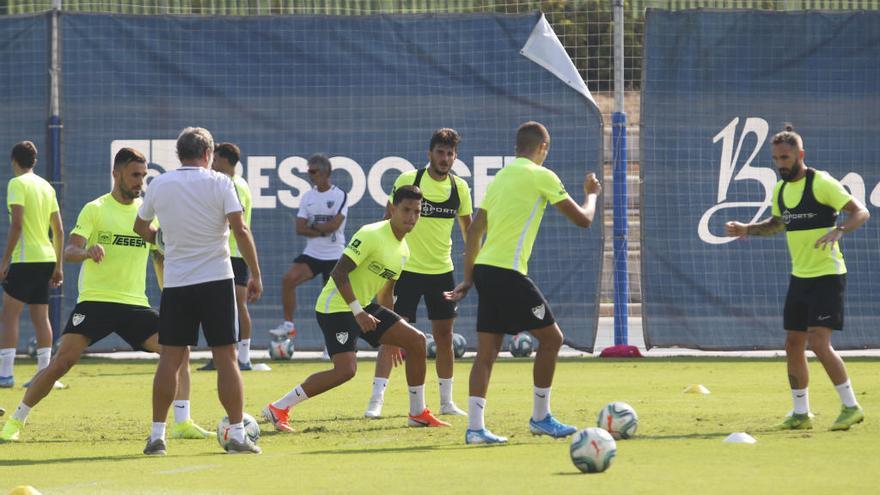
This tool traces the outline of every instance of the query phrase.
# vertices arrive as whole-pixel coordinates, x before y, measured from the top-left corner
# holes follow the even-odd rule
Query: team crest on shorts
[[[343,345],[347,342],[349,337],[349,333],[347,332],[337,332],[336,334],[336,338],[339,343]]]
[[[72,323],[74,326],[78,326],[85,319],[85,315],[77,313],[72,314]]]
[[[545,315],[545,306],[546,305],[542,304],[535,307],[531,308],[531,311],[534,316],[539,320],[543,320]]]

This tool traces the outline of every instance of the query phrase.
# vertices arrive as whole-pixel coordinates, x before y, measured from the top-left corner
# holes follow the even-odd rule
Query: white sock
[[[229,430],[230,438],[236,440],[241,443],[244,443],[245,439],[244,438],[245,432],[243,422],[238,423],[230,425]]]
[[[44,347],[42,348],[38,348],[36,354],[38,365],[38,371],[45,369],[48,365],[51,357],[51,347]]]
[[[5,349],[0,349],[0,377],[6,377],[13,376],[13,366],[16,353],[16,348],[7,348]]]
[[[535,421],[543,420],[546,416],[550,414],[550,395],[551,387],[546,388],[534,387],[533,411],[532,418]]]
[[[441,405],[449,404],[453,402],[453,393],[453,383],[454,379],[451,377],[447,379],[439,378],[440,398]]]
[[[469,424],[468,428],[471,430],[481,430],[485,428],[484,419],[484,412],[486,404],[486,399],[481,397],[470,396],[468,402],[469,405],[468,410]]]
[[[160,439],[164,440],[165,434],[166,424],[163,422],[153,422],[152,427],[150,439],[151,442]]]
[[[426,408],[424,393],[424,384],[419,386],[412,386],[408,387],[409,391],[410,407],[410,416],[416,416],[422,413]]]
[[[848,378],[847,381],[839,385],[836,385],[835,388],[837,391],[844,406],[849,407],[853,407],[859,405],[854,395],[850,380]]]
[[[244,363],[250,362],[250,356],[249,352],[251,339],[249,338],[247,339],[243,339],[239,341],[237,346],[238,352],[238,361]]]
[[[275,407],[281,409],[288,409],[308,399],[309,398],[304,391],[301,385],[299,385],[283,397],[272,404]]]
[[[793,402],[793,412],[796,414],[809,414],[809,401],[808,388],[802,389],[791,389],[791,394]]]
[[[173,411],[174,419],[175,423],[181,423],[186,421],[190,419],[190,400],[173,400]]]
[[[384,394],[389,380],[388,378],[374,377],[373,381],[372,390],[372,394],[370,400],[371,401],[377,400],[382,401],[384,400]]]
[[[16,409],[12,416],[12,418],[17,420],[23,423],[26,422],[28,415],[32,408],[21,402]]]

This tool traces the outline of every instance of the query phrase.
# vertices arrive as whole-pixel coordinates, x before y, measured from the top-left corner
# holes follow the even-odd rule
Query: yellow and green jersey
[[[146,268],[151,245],[145,242],[133,229],[141,199],[135,199],[131,205],[120,204],[109,192],[86,204],[79,214],[75,228],[70,232],[86,239],[86,249],[100,243],[106,253],[100,264],[88,258],[83,261],[78,280],[78,303],[85,301],[120,303],[148,307],[149,303],[145,293],[146,277]]]
[[[356,232],[342,253],[350,259],[358,266],[349,273],[350,284],[358,301],[364,306],[370,303],[382,287],[390,280],[397,280],[406,264],[410,254],[406,239],[398,240],[391,229],[390,221],[386,220],[381,222],[366,225]],[[334,280],[330,278],[324,287],[316,302],[315,311],[322,313],[348,312],[350,308],[339,293]]]
[[[480,264],[515,270],[527,275],[528,269],[528,262],[547,203],[555,204],[570,197],[561,181],[554,172],[523,157],[519,157],[499,171],[489,185],[480,208],[485,210],[487,218],[487,237],[476,259],[476,264]]]
[[[252,198],[247,182],[241,177],[235,176],[233,179],[235,189],[243,209],[243,218],[246,225],[250,228],[251,222]],[[237,242],[234,235],[230,232],[229,239],[229,244],[231,257],[243,257],[238,249]]]
[[[7,193],[7,201],[10,217],[13,205],[19,205],[23,207],[23,222],[21,236],[12,253],[11,263],[57,262],[53,244],[49,236],[50,220],[52,214],[59,211],[55,190],[46,180],[32,172],[28,172],[13,178],[8,182]]]
[[[795,182],[778,181],[774,189],[772,203],[772,215],[781,218],[786,226],[786,238],[792,264],[792,275],[802,278],[812,278],[826,275],[843,274],[847,272],[842,253],[837,241],[831,247],[815,248],[816,241],[834,228],[834,221],[823,209],[830,209],[833,217],[853,198],[840,183],[825,171],[808,171],[812,178],[806,176]],[[820,225],[810,228],[811,224],[824,217],[829,217]],[[812,182],[812,193],[805,194],[807,182]],[[780,190],[782,190],[783,209],[779,203]],[[792,227],[798,224],[802,227]]]
[[[411,251],[411,257],[407,264],[406,271],[423,274],[439,274],[451,272],[454,267],[451,255],[452,242],[451,232],[459,216],[472,215],[472,206],[469,187],[465,181],[456,175],[449,174],[447,179],[440,181],[434,179],[424,169],[408,171],[400,175],[395,182],[392,192],[405,185],[413,185],[419,175],[418,186],[423,193],[422,210],[420,218],[411,232],[407,234],[406,239]],[[454,191],[457,197],[452,197]]]

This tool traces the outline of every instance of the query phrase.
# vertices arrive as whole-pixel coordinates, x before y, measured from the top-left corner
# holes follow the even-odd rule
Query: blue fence
[[[236,142],[242,149],[243,176],[249,181],[254,198],[253,228],[264,271],[265,297],[252,307],[256,347],[266,343],[266,330],[281,321],[280,277],[305,244],[294,232],[294,219],[301,195],[308,187],[304,158],[317,151],[334,156],[334,182],[351,193],[347,233],[381,218],[386,195],[400,170],[425,165],[430,134],[439,127],[455,127],[463,138],[455,171],[470,183],[478,205],[488,181],[511,156],[516,125],[529,119],[546,123],[554,141],[548,166],[557,172],[579,202],[584,172],[602,170],[602,122],[597,107],[548,71],[519,54],[541,15],[375,16],[202,17],[100,15],[67,13],[61,15],[64,212],[65,225],[72,226],[81,205],[110,189],[110,157],[121,146],[134,146],[148,154],[152,175],[175,168],[174,139],[181,128],[194,124],[211,130],[216,140]],[[591,349],[598,313],[598,286],[603,244],[601,229],[583,231],[572,227],[558,212],[548,212],[532,258],[531,275],[545,292],[572,343]],[[6,119],[0,125],[7,147],[20,138],[45,135],[46,64],[32,61],[38,81],[7,80],[22,97],[13,102],[38,117],[33,123]],[[321,285],[315,280],[299,288],[297,318],[299,348],[320,348],[322,341],[312,311]],[[45,60],[45,17],[0,19],[0,34],[18,40],[13,29],[41,31],[41,43],[29,48]],[[462,302],[457,330],[474,345],[476,295]],[[73,307],[78,266],[68,265],[64,313]],[[0,51],[0,64],[14,64],[21,58],[12,49]],[[454,259],[459,266],[463,244],[455,231]],[[157,305],[158,290],[151,283],[150,298]],[[418,326],[428,329],[424,313]],[[104,347],[120,343],[110,339]]]
[[[771,192],[777,178],[770,154],[769,137],[791,121],[804,138],[807,165],[830,172],[867,206],[874,218],[859,231],[844,236],[842,247],[848,269],[845,330],[834,338],[837,348],[875,347],[880,343],[878,291],[880,276],[880,167],[876,162],[876,145],[880,127],[880,13],[649,11],[647,17],[641,136],[642,206],[642,266],[646,343],[656,346],[678,345],[708,349],[782,348],[782,311],[790,265],[783,235],[734,241],[723,237],[723,223],[734,219],[746,222],[768,218]]]

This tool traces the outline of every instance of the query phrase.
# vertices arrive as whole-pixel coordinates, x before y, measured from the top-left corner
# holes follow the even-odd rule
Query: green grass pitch
[[[581,475],[568,459],[569,441],[530,436],[527,423],[531,410],[531,360],[500,360],[495,368],[487,409],[487,424],[495,433],[510,436],[510,445],[485,447],[463,445],[466,418],[452,418],[452,428],[422,429],[406,428],[407,400],[403,370],[395,370],[386,396],[385,419],[369,420],[362,418],[370,390],[373,361],[361,361],[358,377],[343,386],[303,404],[291,414],[296,433],[282,436],[263,423],[262,456],[224,456],[214,440],[168,440],[169,456],[149,459],[141,454],[150,425],[150,390],[155,362],[83,360],[64,380],[71,388],[54,392],[33,411],[19,444],[0,444],[0,494],[21,483],[35,486],[45,494],[374,493],[544,493],[803,494],[807,493],[876,494],[880,483],[880,359],[851,358],[846,361],[858,396],[868,419],[848,432],[827,431],[839,410],[839,400],[818,362],[811,361],[811,406],[815,414],[813,431],[777,432],[769,430],[791,407],[782,359],[674,359],[606,360],[577,358],[559,361],[552,399],[553,412],[563,421],[582,427],[594,426],[599,408],[614,400],[629,402],[641,417],[637,438],[618,442],[617,457],[607,473]],[[245,372],[246,410],[257,418],[263,405],[285,393],[310,373],[327,367],[328,362],[272,363],[272,373]],[[212,430],[223,414],[215,395],[215,374],[193,371],[193,419]],[[455,399],[466,408],[469,361],[458,362]],[[10,415],[22,396],[22,388],[0,389],[0,405]],[[722,443],[728,433],[747,431],[759,440],[755,445]],[[426,396],[430,407],[437,407],[437,382],[430,362]],[[20,360],[15,372],[20,384],[34,371],[34,363]],[[684,386],[699,383],[709,387],[711,395],[683,394]]]

